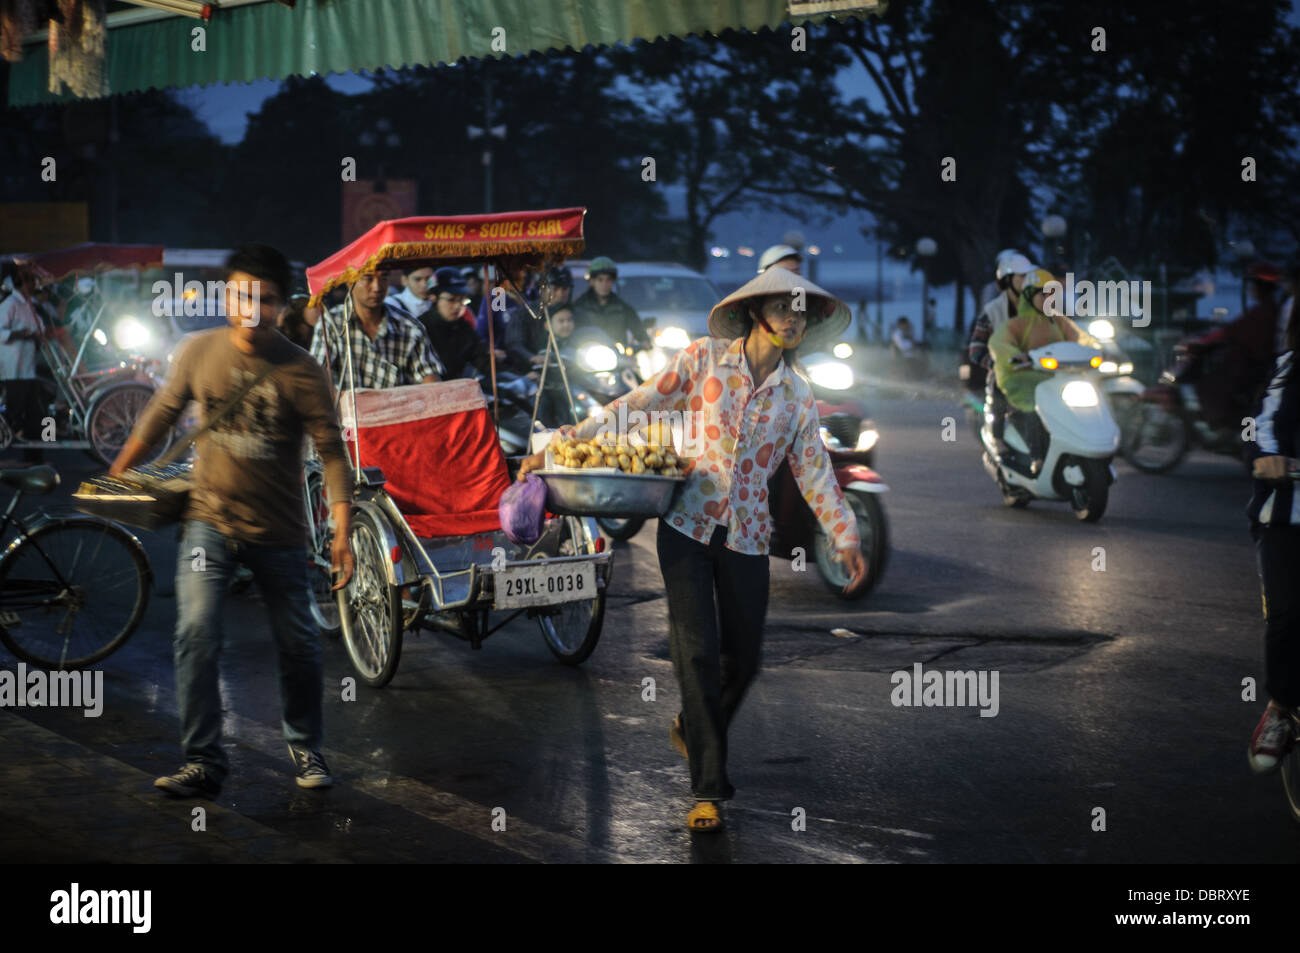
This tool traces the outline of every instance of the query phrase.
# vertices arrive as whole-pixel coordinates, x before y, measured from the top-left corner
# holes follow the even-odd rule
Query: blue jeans
[[[185,522],[178,554],[176,585],[178,615],[174,643],[174,659],[182,744],[186,763],[200,763],[219,784],[228,772],[228,761],[221,745],[221,705],[218,664],[222,639],[222,610],[230,579],[239,561],[252,572],[269,614],[272,631],[277,645],[284,738],[292,745],[319,751],[323,742],[323,663],[320,637],[309,607],[310,597],[305,546],[252,545],[223,536],[212,524],[190,520]],[[196,547],[203,548],[202,559],[193,552]]]

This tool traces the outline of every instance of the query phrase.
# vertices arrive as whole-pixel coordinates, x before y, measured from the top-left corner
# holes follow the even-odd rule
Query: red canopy
[[[115,269],[139,269],[162,268],[164,248],[160,246],[146,245],[119,245],[95,243],[87,243],[72,247],[34,255],[29,259],[44,281],[57,281],[75,273],[84,273]]]
[[[585,246],[582,229],[586,208],[573,208],[460,216],[418,217],[380,222],[345,248],[307,270],[309,288],[315,301],[335,286],[354,282],[361,274],[394,264],[410,267],[464,263],[472,261],[500,261],[507,267],[539,264],[549,259],[559,260],[582,251]]]

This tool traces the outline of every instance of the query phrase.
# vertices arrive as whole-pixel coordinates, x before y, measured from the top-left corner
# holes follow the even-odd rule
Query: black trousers
[[[719,801],[734,797],[734,788],[726,777],[727,730],[759,668],[762,636],[769,593],[768,557],[741,554],[725,548],[726,527],[718,526],[707,545],[685,535],[660,520],[657,544],[669,609],[671,655],[682,699],[681,719],[688,752],[693,793],[697,800]]]
[[[8,380],[4,382],[6,400],[5,415],[16,440],[20,430],[27,441],[40,441],[42,434],[42,388],[39,379],[33,379]],[[23,451],[24,461],[29,462],[40,462],[43,458],[43,451],[38,448],[28,448]]]
[[[1264,687],[1271,699],[1288,708],[1300,707],[1300,595],[1296,584],[1300,571],[1300,526],[1261,526],[1254,529],[1259,574],[1261,579],[1265,622],[1264,645],[1265,675]]]

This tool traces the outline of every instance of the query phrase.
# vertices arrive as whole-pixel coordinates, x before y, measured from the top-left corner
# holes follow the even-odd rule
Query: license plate
[[[512,609],[555,604],[592,598],[596,597],[596,576],[594,563],[585,562],[558,565],[512,566],[495,572],[494,609]]]

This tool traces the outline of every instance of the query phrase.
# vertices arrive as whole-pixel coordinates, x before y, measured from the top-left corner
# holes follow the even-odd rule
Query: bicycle
[[[48,494],[59,485],[59,475],[52,466],[0,469],[0,484],[16,490],[0,520],[0,541],[15,527],[17,534],[0,555],[0,641],[17,659],[50,670],[73,670],[88,667],[117,651],[134,633],[146,610],[153,574],[146,552],[139,539],[117,524],[84,514],[56,516],[43,512],[25,519],[14,514],[23,494]]]

